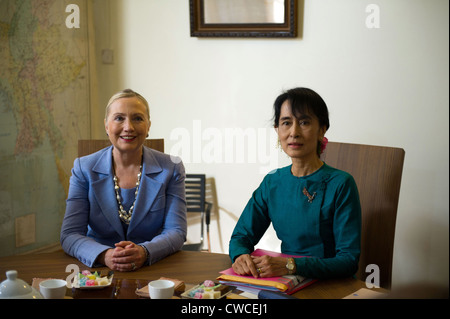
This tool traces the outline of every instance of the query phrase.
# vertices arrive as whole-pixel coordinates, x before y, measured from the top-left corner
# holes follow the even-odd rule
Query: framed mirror
[[[192,37],[297,37],[297,0],[190,0],[190,25]]]

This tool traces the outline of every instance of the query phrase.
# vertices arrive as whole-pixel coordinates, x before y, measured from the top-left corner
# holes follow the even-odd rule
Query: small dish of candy
[[[110,271],[107,276],[102,276],[96,271],[93,273],[88,270],[83,271],[78,273],[78,275],[74,277],[73,287],[81,289],[99,289],[104,288],[110,286],[113,278],[114,272]]]
[[[235,287],[221,284],[220,283],[216,283],[210,280],[205,280],[204,282],[184,292],[181,296],[184,299],[219,299],[223,298],[227,295],[232,292]]]

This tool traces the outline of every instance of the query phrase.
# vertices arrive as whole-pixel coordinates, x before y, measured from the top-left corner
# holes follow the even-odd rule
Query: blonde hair
[[[121,98],[126,98],[135,97],[139,99],[145,106],[148,119],[150,122],[150,114],[149,105],[147,101],[143,96],[136,92],[130,89],[126,89],[119,92],[118,92],[111,97],[106,107],[105,112],[105,120],[107,119],[109,112],[111,104],[115,101]]]

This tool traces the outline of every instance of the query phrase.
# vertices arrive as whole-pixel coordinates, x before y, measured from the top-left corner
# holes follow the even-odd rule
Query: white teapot
[[[43,299],[43,297],[38,290],[30,286],[24,281],[17,278],[17,270],[11,270],[6,272],[7,279],[0,283],[0,299]]]

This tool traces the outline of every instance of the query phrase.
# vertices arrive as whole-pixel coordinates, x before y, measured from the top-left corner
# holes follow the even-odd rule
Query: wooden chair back
[[[359,190],[362,212],[362,228],[361,253],[358,271],[356,275],[359,279],[365,281],[367,277],[372,271],[366,273],[366,267],[371,264],[378,265],[380,273],[380,286],[389,289],[391,285],[393,252],[396,220],[405,151],[399,148],[332,142],[329,142],[321,157],[324,162],[333,167],[346,171],[354,177]]]
[[[78,140],[78,155],[79,157],[91,154],[104,148],[111,145],[110,139],[95,139],[91,140]],[[164,139],[145,139],[144,145],[151,148],[164,153]]]

